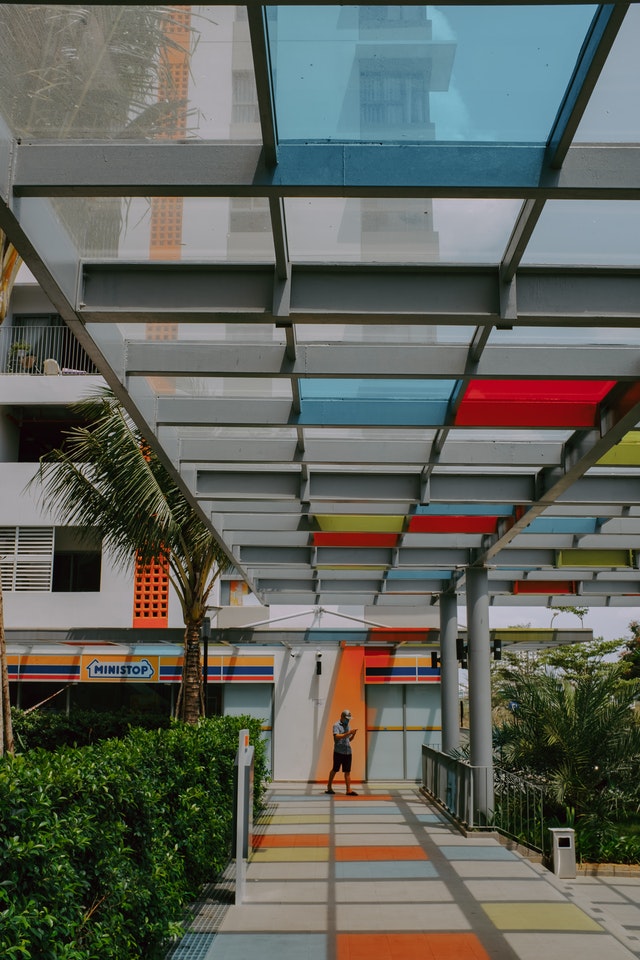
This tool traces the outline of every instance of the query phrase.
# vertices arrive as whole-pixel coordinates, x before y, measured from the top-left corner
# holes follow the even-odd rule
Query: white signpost
[[[235,904],[241,904],[244,898],[247,860],[249,852],[252,829],[253,794],[253,770],[254,748],[249,743],[249,731],[245,729],[239,732],[239,741],[235,767],[235,802],[234,806],[235,828],[235,851],[236,867]]]

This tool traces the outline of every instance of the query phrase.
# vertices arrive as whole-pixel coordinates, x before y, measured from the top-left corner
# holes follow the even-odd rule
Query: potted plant
[[[7,369],[10,372],[28,372],[32,367],[35,361],[35,357],[33,353],[31,344],[25,340],[17,340],[12,343],[9,350]]]

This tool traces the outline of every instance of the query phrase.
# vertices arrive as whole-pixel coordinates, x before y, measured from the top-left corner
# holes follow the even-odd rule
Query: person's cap
[[[349,719],[351,719],[351,712],[348,710],[343,710],[341,715],[346,718]]]

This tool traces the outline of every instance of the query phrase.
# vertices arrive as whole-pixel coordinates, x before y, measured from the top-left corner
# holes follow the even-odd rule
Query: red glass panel
[[[379,547],[392,548],[396,546],[398,541],[398,534],[365,533],[355,532],[313,532],[313,542],[314,546],[331,547]]]
[[[411,628],[380,628],[374,627],[369,630],[369,641],[385,642],[390,643],[410,643],[421,644],[427,642],[431,629],[427,628],[419,630]]]
[[[555,427],[574,428],[595,426],[598,405],[615,385],[617,381],[569,380],[515,380],[485,381],[475,380],[470,382],[456,416],[456,426]]]
[[[548,594],[575,594],[576,590],[576,584],[572,581],[555,581],[528,580],[524,581],[515,581],[513,587],[513,594],[543,595]]]

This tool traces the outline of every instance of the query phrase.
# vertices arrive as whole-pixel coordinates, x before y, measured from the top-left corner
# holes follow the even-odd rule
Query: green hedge
[[[21,752],[38,747],[53,751],[64,745],[73,746],[84,746],[107,739],[126,736],[132,728],[154,729],[170,727],[172,721],[168,715],[144,714],[132,711],[106,712],[91,710],[73,710],[68,714],[51,710],[35,710],[28,712],[12,707],[13,732],[17,751]]]
[[[125,738],[80,748],[64,747],[52,753],[40,749],[0,761],[0,955],[3,959],[32,958],[39,960],[149,960],[162,956],[168,939],[202,884],[212,880],[228,861],[230,853],[234,761],[240,728],[247,727],[256,750],[256,804],[267,772],[259,722],[247,717],[209,719],[194,727],[174,723],[168,730],[134,730]]]

